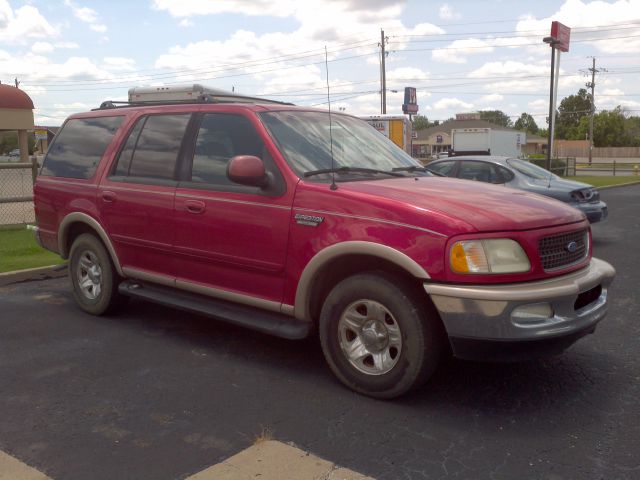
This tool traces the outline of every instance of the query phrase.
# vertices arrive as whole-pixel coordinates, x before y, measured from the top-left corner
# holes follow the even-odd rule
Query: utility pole
[[[545,168],[551,172],[551,162],[553,146],[555,122],[555,87],[556,83],[555,79],[556,65],[556,46],[558,42],[554,37],[545,37],[542,41],[551,45],[551,60],[550,83],[549,117],[548,139],[546,157]]]
[[[384,34],[384,30],[381,30],[381,40],[380,44],[381,50],[381,114],[386,114],[386,69],[385,65],[386,55],[385,47],[386,39]]]
[[[596,57],[592,57],[592,67],[586,70],[591,72],[591,82],[586,83],[586,87],[591,89],[590,100],[590,108],[589,131],[589,156],[588,163],[591,167],[592,161],[593,139],[594,112],[595,114],[594,88],[595,90],[595,74],[602,71],[606,71],[606,69],[596,69]]]

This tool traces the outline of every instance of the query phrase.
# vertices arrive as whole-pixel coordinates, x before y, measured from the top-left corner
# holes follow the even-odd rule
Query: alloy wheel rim
[[[392,370],[398,362],[402,349],[402,336],[400,328],[396,320],[386,307],[380,303],[372,300],[363,299],[352,303],[346,308],[340,318],[338,325],[338,333],[341,350],[351,365],[361,372],[370,375],[383,375]]]
[[[102,290],[102,269],[99,260],[94,252],[87,250],[80,255],[78,264],[76,270],[76,276],[79,288],[82,294],[89,300],[94,300],[99,297]]]

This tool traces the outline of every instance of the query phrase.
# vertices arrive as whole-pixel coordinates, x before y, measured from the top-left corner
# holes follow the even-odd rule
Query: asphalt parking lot
[[[396,401],[378,401],[362,397],[341,386],[325,365],[317,340],[288,342],[142,302],[132,302],[122,314],[106,318],[88,316],[75,307],[66,278],[14,284],[0,289],[0,449],[56,479],[182,479],[230,456],[265,436],[293,444],[328,460],[379,479],[640,479],[640,322],[640,253],[640,185],[604,190],[601,197],[609,204],[610,219],[593,227],[594,253],[617,268],[609,314],[594,334],[582,339],[561,356],[522,364],[487,364],[450,360],[421,391]]]

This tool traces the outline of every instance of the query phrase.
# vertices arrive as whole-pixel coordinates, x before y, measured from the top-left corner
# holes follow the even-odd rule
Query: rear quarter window
[[[72,119],[67,121],[56,137],[47,154],[40,175],[84,179],[92,177],[107,147],[110,143],[123,120],[124,116],[114,116],[112,117],[104,117],[80,119]]]

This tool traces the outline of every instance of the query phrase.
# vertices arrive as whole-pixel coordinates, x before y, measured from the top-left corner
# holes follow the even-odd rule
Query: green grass
[[[0,273],[17,270],[60,264],[64,262],[58,255],[43,249],[37,244],[33,232],[24,228],[13,228],[11,229],[0,229]]]
[[[569,180],[573,180],[583,182],[598,187],[602,187],[623,184],[633,182],[640,182],[640,176],[573,176],[571,177],[563,177]]]

